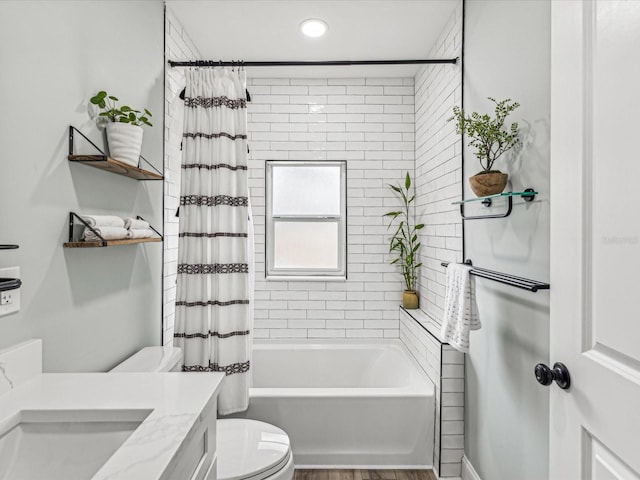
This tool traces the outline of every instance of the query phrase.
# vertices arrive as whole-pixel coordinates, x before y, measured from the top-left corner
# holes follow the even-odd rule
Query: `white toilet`
[[[218,419],[217,424],[217,480],[292,480],[294,475],[294,465],[289,439],[286,433],[278,427],[259,421],[247,419]],[[181,348],[166,346],[164,347],[145,347],[110,371],[114,372],[179,372],[181,367],[182,353]]]

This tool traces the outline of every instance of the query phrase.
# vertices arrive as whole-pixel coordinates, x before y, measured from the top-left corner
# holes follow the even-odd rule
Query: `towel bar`
[[[533,292],[537,292],[539,290],[546,290],[550,289],[550,284],[513,275],[494,271],[477,267],[473,267],[470,272],[470,274],[483,278],[489,279],[497,282]],[[471,261],[467,259],[464,263],[468,265],[473,265]],[[450,262],[441,262],[442,266],[447,267]]]

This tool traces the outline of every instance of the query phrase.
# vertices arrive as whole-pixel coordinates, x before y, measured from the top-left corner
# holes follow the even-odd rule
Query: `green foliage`
[[[485,172],[491,171],[494,163],[501,155],[520,143],[518,136],[518,124],[514,121],[508,130],[502,130],[506,117],[521,105],[508,98],[499,102],[491,97],[487,98],[495,104],[495,119],[487,114],[481,115],[475,111],[470,116],[466,116],[465,112],[457,106],[453,107],[454,116],[448,119],[448,121],[456,120],[456,133],[465,134],[471,139],[467,145],[476,148],[476,156]]]
[[[400,266],[401,270],[407,290],[416,290],[417,270],[423,263],[418,263],[418,254],[421,244],[418,238],[418,231],[424,228],[424,224],[418,224],[412,227],[411,205],[415,199],[415,194],[410,196],[411,180],[410,174],[407,172],[404,183],[404,185],[389,185],[397,197],[401,199],[402,205],[401,210],[388,212],[384,216],[390,218],[388,229],[395,228],[394,233],[390,240],[389,253],[394,255],[394,259],[390,262]]]
[[[112,122],[116,122],[127,123],[138,126],[145,125],[152,126],[148,118],[153,115],[146,109],[142,112],[125,105],[117,107],[118,98],[114,96],[108,95],[106,91],[100,91],[90,99],[90,102],[103,110],[98,116],[107,117]]]

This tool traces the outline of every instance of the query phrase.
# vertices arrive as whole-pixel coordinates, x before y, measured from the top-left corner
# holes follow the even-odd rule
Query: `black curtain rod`
[[[175,61],[169,60],[168,63],[171,67],[216,67],[214,66],[257,67],[290,66],[344,66],[367,65],[399,65],[422,64],[457,64],[458,58],[452,59],[436,59],[392,60],[354,60],[332,61],[219,61],[207,60],[185,61]]]

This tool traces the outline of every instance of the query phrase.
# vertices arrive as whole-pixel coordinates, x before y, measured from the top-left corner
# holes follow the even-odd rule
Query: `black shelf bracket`
[[[18,249],[19,247],[19,245],[11,244],[1,244],[0,246],[0,250],[5,250]]]
[[[146,223],[149,223],[149,228],[153,231],[161,238],[163,238],[163,235],[159,232],[148,222]],[[135,217],[139,220],[146,221],[143,217],[139,216]]]
[[[513,275],[494,271],[473,266],[472,261],[468,259],[463,263],[473,267],[469,273],[475,276],[491,280],[518,288],[533,292],[537,292],[539,290],[549,290],[551,284]],[[447,267],[450,262],[441,262],[442,266]]]
[[[78,215],[74,212],[70,212],[69,217],[69,223],[68,242],[71,243],[79,240],[74,240],[74,229],[75,223],[74,219],[76,219],[83,225],[95,234],[99,238],[102,243],[103,248],[107,246],[107,240],[102,237],[99,232],[87,223],[82,217]]]
[[[74,132],[77,132],[81,136],[99,152],[102,156],[103,161],[107,159],[107,154],[101,149],[91,140],[79,130],[73,126],[69,125],[69,155],[75,155],[74,150]]]

